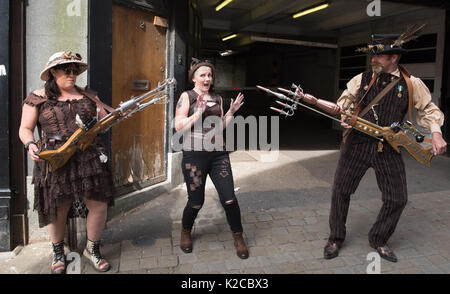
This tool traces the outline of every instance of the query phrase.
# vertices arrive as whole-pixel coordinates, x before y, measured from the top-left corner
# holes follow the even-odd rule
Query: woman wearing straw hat
[[[238,257],[244,260],[250,256],[243,238],[243,230],[239,205],[235,195],[233,177],[228,152],[205,146],[215,140],[213,145],[218,146],[223,143],[222,128],[218,128],[219,132],[215,133],[215,127],[211,128],[206,121],[212,118],[217,118],[217,123],[225,127],[230,121],[243,104],[244,96],[240,92],[235,101],[232,98],[229,110],[224,116],[222,98],[213,89],[215,74],[215,68],[210,62],[195,60],[191,66],[188,79],[194,83],[194,88],[183,93],[180,98],[177,107],[175,119],[175,127],[177,132],[188,132],[187,140],[183,143],[183,152],[182,169],[186,183],[188,195],[188,202],[183,212],[180,248],[186,253],[192,252],[192,246],[191,231],[197,216],[205,201],[205,186],[208,173],[217,190],[231,230]],[[211,139],[210,133],[214,134]]]
[[[106,113],[94,92],[76,86],[77,76],[87,70],[88,66],[82,59],[80,55],[69,52],[58,52],[51,56],[40,77],[45,83],[44,89],[34,91],[24,101],[19,137],[24,144],[29,156],[34,162],[33,181],[35,189],[34,209],[38,212],[40,227],[48,226],[53,248],[53,260],[51,268],[51,273],[60,274],[65,272],[64,240],[66,219],[73,200],[84,199],[89,212],[86,221],[88,242],[84,254],[96,270],[104,272],[109,270],[110,266],[100,253],[100,239],[106,220],[108,205],[113,205],[113,187],[110,169],[101,158],[100,143],[96,141],[83,152],[79,151],[62,167],[53,172],[49,169],[49,165],[40,159],[38,155],[42,148],[54,150],[59,148],[78,128],[76,121],[77,114],[85,122],[90,120],[94,117],[104,117]],[[34,130],[37,125],[41,142],[39,149],[34,137]]]

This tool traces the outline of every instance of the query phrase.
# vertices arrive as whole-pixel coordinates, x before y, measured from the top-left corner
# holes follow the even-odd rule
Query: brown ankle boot
[[[186,253],[191,253],[192,251],[192,244],[191,231],[189,230],[182,229],[181,233],[180,246],[181,250]]]
[[[242,232],[233,232],[234,244],[236,248],[236,252],[238,257],[242,259],[246,259],[250,256],[249,255],[248,249],[244,241]]]

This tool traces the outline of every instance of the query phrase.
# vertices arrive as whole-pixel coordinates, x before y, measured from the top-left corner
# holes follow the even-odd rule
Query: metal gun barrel
[[[269,108],[281,114],[288,116],[289,114],[282,110],[272,107]]]
[[[287,98],[286,100],[303,107],[313,111],[321,115],[329,118],[337,122],[342,123],[340,119],[318,110],[308,106],[300,102],[296,99],[292,99],[285,96],[281,94],[274,93],[279,95],[273,95],[278,97],[280,95]],[[321,109],[327,111],[332,110],[336,110],[330,105],[326,103],[329,101],[325,101],[325,103],[318,105]],[[277,89],[281,91],[292,95],[296,98],[302,98],[301,96],[288,90],[281,88]],[[375,128],[379,128],[379,126],[363,119],[358,118],[358,120],[366,124]],[[273,110],[285,115],[289,116],[291,115],[286,112],[276,108],[271,107],[269,108]],[[260,86],[257,86],[258,88],[271,94],[273,94],[274,92]],[[383,143],[384,139],[373,136],[371,136]],[[340,113],[337,111],[330,111],[329,114],[335,114]],[[314,97],[310,95],[306,94],[308,96],[317,100],[324,101]],[[350,117],[352,116],[352,114],[342,113]],[[279,104],[285,106],[286,104],[276,101]],[[363,132],[362,130],[356,129],[357,130]]]
[[[289,90],[282,88],[278,87],[280,88],[277,88],[278,90],[285,93],[289,95],[298,96],[297,94]]]
[[[288,107],[288,105],[277,100],[276,99],[276,103],[277,103],[286,108]]]
[[[119,104],[115,111],[110,113],[103,118],[102,118],[100,122],[108,120],[113,116],[121,116],[117,118],[115,123],[111,125],[111,127],[115,124],[125,119],[122,115],[128,111],[127,118],[139,111],[143,110],[149,106],[158,102],[165,99],[168,94],[167,91],[168,91],[167,87],[172,86],[177,84],[177,83],[175,78],[166,79],[163,83],[159,83],[157,87],[137,97],[132,97],[128,100]],[[163,91],[161,90],[166,89]]]
[[[154,97],[156,95],[160,95],[160,91],[168,86],[176,85],[177,83],[174,77],[170,79],[166,80],[162,83],[157,85],[159,86],[145,93],[138,97],[135,97],[134,99],[136,103],[138,103],[149,99]]]
[[[287,108],[291,110],[296,110],[294,106],[289,105],[285,103],[279,102],[281,101],[276,100],[276,104],[277,103],[285,108]]]
[[[340,120],[327,114],[317,110],[304,104],[294,100],[282,94],[277,93],[270,90],[266,88],[259,86],[256,87],[275,96],[292,102],[296,104],[320,114],[338,122],[342,122]],[[271,109],[278,112],[283,114],[288,115],[287,113],[281,110],[271,107]],[[281,88],[277,88],[285,92],[289,92],[292,93],[291,91]],[[297,94],[293,93],[293,95],[300,97]]]
[[[291,100],[288,97],[282,94],[278,93],[275,92],[261,86],[257,86],[257,88],[266,92],[274,96],[275,96],[280,99],[287,100]]]

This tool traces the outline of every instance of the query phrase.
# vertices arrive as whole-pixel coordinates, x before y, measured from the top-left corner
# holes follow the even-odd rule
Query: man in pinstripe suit
[[[354,193],[368,168],[374,168],[378,185],[382,193],[382,200],[383,204],[376,220],[369,233],[369,244],[379,253],[381,257],[392,262],[396,262],[397,258],[392,250],[387,246],[387,242],[394,231],[407,201],[407,189],[405,169],[401,155],[394,150],[391,146],[385,143],[381,146],[378,141],[362,133],[353,131],[347,137],[343,143],[340,157],[334,180],[329,221],[330,227],[330,233],[328,241],[324,249],[324,258],[329,259],[337,257],[346,235],[346,223],[350,200],[350,195]],[[363,110],[385,88],[395,80],[399,82],[383,96],[383,98],[362,117],[381,126],[388,126],[395,122],[401,122],[408,111],[409,101],[408,85],[405,79],[409,76],[412,86],[412,104],[417,110],[416,120],[419,125],[432,131],[433,150],[436,155],[444,153],[447,145],[442,136],[440,128],[444,120],[444,116],[437,106],[431,102],[431,96],[430,92],[423,82],[417,77],[402,74],[398,63],[401,55],[407,51],[401,47],[402,42],[398,42],[400,35],[372,35],[372,44],[362,50],[371,54],[372,70],[356,76],[347,84],[347,88],[337,102],[341,109],[348,109],[353,110],[357,104],[361,103]],[[349,125],[343,122],[341,126],[351,129]]]

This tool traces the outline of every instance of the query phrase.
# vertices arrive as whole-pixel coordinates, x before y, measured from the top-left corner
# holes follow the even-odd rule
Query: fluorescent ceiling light
[[[234,50],[225,50],[227,51],[220,52],[220,55],[223,57],[229,56],[237,52],[233,51]]]
[[[316,7],[299,12],[297,14],[293,15],[293,18],[297,18],[314,12],[327,8],[330,5],[327,3],[320,5]]]
[[[226,0],[224,1],[216,7],[216,11],[219,11],[220,10],[231,2],[233,1],[231,0]]]
[[[231,35],[226,37],[222,39],[222,41],[226,41],[234,38],[237,37],[237,34],[233,34]]]

